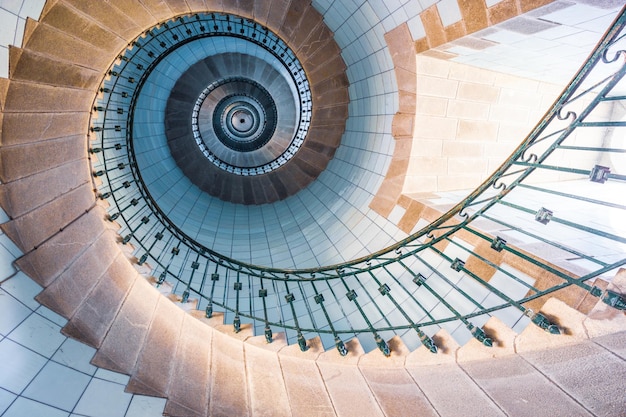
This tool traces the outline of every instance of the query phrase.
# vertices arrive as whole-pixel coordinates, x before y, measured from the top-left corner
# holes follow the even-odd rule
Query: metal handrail
[[[331,335],[323,342],[334,344],[341,353],[346,353],[340,335],[371,334],[377,347],[387,355],[389,350],[380,333],[414,331],[420,342],[434,351],[436,346],[422,329],[429,328],[431,334],[440,327],[455,322],[461,323],[472,336],[488,346],[492,343],[476,319],[510,308],[516,309],[522,318],[556,334],[558,328],[526,305],[537,299],[568,287],[576,287],[597,297],[609,304],[623,308],[624,299],[587,282],[626,264],[624,253],[605,259],[556,241],[541,231],[527,231],[525,225],[512,224],[497,214],[500,210],[526,215],[540,223],[577,230],[581,235],[626,244],[625,238],[600,227],[587,225],[556,216],[552,210],[527,206],[514,201],[518,189],[582,202],[604,210],[626,210],[626,205],[551,189],[529,180],[545,171],[553,171],[578,179],[587,177],[594,183],[623,181],[626,177],[603,165],[580,167],[552,163],[549,158],[559,152],[590,152],[600,155],[625,153],[625,149],[609,146],[583,146],[567,142],[576,129],[613,128],[626,127],[626,122],[586,120],[602,104],[626,102],[626,95],[613,93],[626,72],[625,52],[611,50],[625,38],[626,8],[620,13],[571,82],[522,143],[494,173],[464,199],[424,228],[388,247],[351,261],[311,268],[279,268],[249,264],[220,254],[198,243],[170,221],[150,195],[134,158],[132,139],[134,104],[149,73],[160,60],[158,56],[146,60],[145,50],[153,51],[149,45],[162,43],[176,32],[179,40],[164,47],[166,54],[181,44],[203,36],[230,35],[222,28],[200,34],[198,28],[203,22],[224,18],[219,15],[197,15],[181,16],[146,32],[147,42],[134,41],[113,66],[101,89],[104,96],[95,106],[101,117],[92,117],[92,131],[101,144],[91,151],[105,155],[102,161],[94,162],[94,174],[106,179],[100,188],[102,198],[111,198],[115,209],[110,218],[124,225],[122,243],[133,242],[136,246],[140,264],[150,260],[160,285],[168,278],[181,285],[184,302],[193,294],[200,298],[210,316],[214,307],[233,314],[234,329],[238,332],[243,317],[263,326],[267,338],[271,341],[271,327],[289,331],[302,348],[306,348],[305,334]],[[543,246],[569,253],[596,266],[591,272],[580,275],[507,243],[505,239],[482,232],[472,223],[483,219],[510,228]],[[491,250],[514,258],[545,271],[558,280],[556,284],[540,289],[491,259],[491,255],[462,245],[456,239],[468,234],[491,246]],[[443,244],[458,248],[472,259],[527,291],[521,296],[509,296],[504,289],[490,283],[490,276],[481,276],[462,259],[448,257],[441,248]],[[468,280],[497,299],[490,304],[462,288],[461,280]],[[599,66],[617,63],[620,58],[623,64],[609,75],[587,86]],[[249,308],[241,308],[243,284],[247,284]],[[436,287],[441,287],[463,301],[456,304]],[[186,259],[177,270],[172,270],[181,251]],[[448,265],[456,275],[450,276],[441,269],[441,262]],[[361,294],[372,307],[366,311],[358,298]],[[230,274],[238,277],[232,289],[227,288]],[[584,100],[590,101],[580,112],[572,109]],[[388,308],[394,308],[401,316],[391,319]],[[130,116],[119,118],[119,105]],[[437,308],[447,310],[444,316],[433,313]],[[440,264],[436,265],[426,259],[434,255]],[[227,284],[217,285],[221,273]],[[257,298],[262,300],[262,308],[254,305]],[[131,190],[135,198],[129,201],[127,190]],[[394,297],[398,290],[404,303]],[[166,245],[158,243],[168,234]],[[438,306],[428,308],[425,300]],[[153,217],[158,220],[147,227]],[[251,294],[258,289],[259,298]]]

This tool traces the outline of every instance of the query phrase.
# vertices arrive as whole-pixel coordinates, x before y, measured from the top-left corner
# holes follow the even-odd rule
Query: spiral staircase
[[[130,376],[127,393],[166,398],[164,416],[225,416],[598,415],[617,416],[626,414],[625,315],[626,272],[622,228],[608,229],[601,221],[625,209],[621,186],[625,178],[618,161],[625,148],[568,141],[575,129],[618,129],[624,125],[619,108],[626,97],[619,89],[624,70],[621,44],[626,17],[622,11],[588,61],[537,126],[495,173],[458,203],[439,211],[415,200],[422,222],[406,237],[354,256],[331,258],[327,266],[268,265],[255,254],[246,259],[214,249],[203,230],[176,223],[176,201],[169,207],[145,174],[155,160],[141,159],[148,151],[128,141],[124,117],[137,109],[121,94],[150,84],[146,68],[138,68],[135,56],[149,51],[148,42],[183,27],[199,36],[203,13],[210,22],[234,16],[256,22],[279,36],[297,56],[310,83],[313,104],[309,127],[310,141],[304,141],[288,175],[295,180],[287,185],[278,167],[271,176],[251,175],[232,180],[210,159],[185,160],[192,172],[211,172],[241,190],[270,190],[262,193],[233,192],[190,178],[204,192],[235,203],[261,204],[284,199],[306,189],[331,164],[348,119],[348,78],[345,65],[320,12],[307,1],[111,1],[47,0],[39,21],[27,20],[22,47],[10,47],[10,79],[0,79],[2,121],[0,202],[9,217],[1,229],[23,253],[14,264],[44,289],[35,299],[68,320],[61,332],[97,350],[91,364]],[[406,123],[415,111],[415,84],[404,82],[404,71],[415,77],[415,42],[407,36],[387,37],[401,96],[388,133],[398,145],[407,134]],[[569,247],[542,230],[554,226],[564,235],[573,229],[584,239],[602,239],[613,253]],[[530,191],[564,207],[574,201],[588,204],[594,222],[564,216],[554,207],[535,207]],[[569,192],[533,179],[541,172],[555,172],[577,182]],[[264,93],[252,88],[233,123],[256,111],[252,103],[264,100]],[[535,250],[522,249],[501,233],[511,229],[533,239]],[[251,77],[244,63],[221,57],[226,74]],[[588,262],[583,269],[569,268],[555,259],[557,250]],[[161,127],[168,140],[178,142],[183,135],[173,125]],[[594,110],[608,104],[619,104],[606,121]],[[136,133],[135,141],[162,134],[149,127]],[[623,64],[596,79],[596,69],[614,62]],[[235,80],[233,92],[224,87],[224,98],[252,83]],[[192,105],[197,93],[176,102],[175,110]],[[182,84],[186,89],[202,75],[191,71]],[[589,184],[610,190],[588,194]],[[201,89],[212,81],[202,78],[195,87]],[[590,151],[598,158],[577,157]]]

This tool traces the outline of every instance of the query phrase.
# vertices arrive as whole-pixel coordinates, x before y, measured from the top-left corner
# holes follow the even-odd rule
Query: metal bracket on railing
[[[266,324],[264,331],[264,333],[265,339],[267,343],[272,343],[273,341],[273,334],[271,328]]]
[[[616,292],[609,290],[605,290],[605,291],[601,299],[604,303],[610,306],[620,310],[626,310],[626,299],[620,294]]]
[[[389,347],[388,345],[382,337],[376,333],[375,336],[375,341],[380,351],[387,357],[389,357],[391,352]]]
[[[300,350],[303,352],[307,351],[309,349],[306,343],[306,340],[300,331],[298,331],[297,340]]]
[[[525,313],[531,320],[532,323],[549,333],[557,335],[560,334],[560,329],[556,325],[551,323],[543,314],[539,313],[535,313],[530,309],[526,309]]]
[[[483,344],[484,346],[491,347],[493,346],[493,342],[491,338],[488,337],[482,328],[472,325],[474,324],[468,323],[467,327],[470,331],[473,337]]]
[[[431,338],[422,331],[420,329],[416,329],[417,332],[421,343],[428,349],[433,353],[437,354],[438,350],[438,349],[436,345]]]
[[[348,353],[348,351],[344,343],[339,337],[335,337],[335,345],[341,356],[346,356]]]

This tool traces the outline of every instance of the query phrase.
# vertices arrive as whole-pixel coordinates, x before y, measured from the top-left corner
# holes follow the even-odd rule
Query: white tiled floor
[[[8,78],[8,45],[21,46],[26,20],[26,18],[38,19],[44,6],[45,0],[0,0],[0,77]]]
[[[129,377],[92,366],[89,362],[96,350],[62,335],[60,331],[66,320],[35,301],[34,298],[42,288],[20,271],[16,273],[11,263],[20,253],[4,234],[0,234],[0,265],[4,266],[0,273],[0,364],[0,417],[50,416],[121,417],[156,417],[161,415],[165,403],[164,399],[136,396],[123,392]]]

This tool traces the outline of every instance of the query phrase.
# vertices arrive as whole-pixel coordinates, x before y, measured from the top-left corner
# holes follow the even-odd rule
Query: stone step
[[[252,324],[246,323],[240,325],[239,331],[235,331],[233,323],[226,323],[222,324],[214,324],[213,327],[218,331],[231,337],[235,339],[243,342],[249,338],[254,337],[254,329]]]
[[[252,18],[258,22],[262,25],[266,25],[267,20],[269,15],[269,11],[271,6],[271,0],[260,0],[258,1],[254,0],[252,6]],[[217,3],[222,3],[218,0],[208,0],[206,5],[213,5]]]
[[[173,290],[173,286],[170,282],[166,281],[160,284],[159,285],[158,280],[155,276],[150,276],[147,278],[147,282],[152,286],[157,289],[158,292],[166,296],[170,294]]]
[[[461,362],[507,356],[515,353],[515,340],[518,334],[496,317],[492,316],[482,327],[488,337],[492,339],[493,343],[493,347],[487,347],[479,341],[472,337],[469,341],[459,348],[456,354],[457,361]],[[559,337],[555,335],[547,335],[550,336]]]
[[[302,30],[300,26],[302,21],[310,19],[315,19],[314,14],[320,15],[311,4],[311,0],[291,0],[280,28],[280,36],[290,44],[291,40],[297,31]]]
[[[428,416],[434,416],[438,415],[429,402],[405,368],[406,357],[410,354],[410,350],[404,344],[398,335],[387,341],[391,351],[390,357],[386,357],[378,350],[372,351],[362,356],[358,363],[359,368],[365,379],[370,390],[386,416],[407,416],[411,415]]]
[[[626,365],[623,358],[619,357],[603,346],[590,341],[582,341],[582,342],[566,346],[546,350],[523,353],[522,357],[550,381],[594,415],[619,415],[626,410],[626,399],[621,395],[626,377]],[[622,332],[621,346],[624,346],[624,333]]]
[[[118,255],[104,273],[88,297],[81,305],[62,330],[64,334],[93,347],[100,347],[105,336],[109,329],[135,281],[140,278],[122,254]]]
[[[160,0],[147,0],[140,2],[143,6],[153,17],[157,22],[167,20],[172,17],[172,13],[168,5],[164,2]],[[116,3],[125,3],[125,1],[121,0],[116,0]],[[134,13],[128,17],[134,18],[137,15]],[[119,8],[122,10],[126,10],[126,8]],[[137,14],[140,10],[136,10]]]
[[[549,333],[537,326],[533,324],[528,325],[515,339],[515,351],[518,353],[537,350],[551,349],[556,347],[579,342],[588,338],[587,332],[582,324],[586,316],[562,301],[555,298],[550,298],[544,304],[539,312],[545,316],[549,321],[559,327],[561,335],[554,335]]]
[[[134,283],[122,305],[119,312],[91,362],[94,365],[129,375],[133,370],[147,334],[159,299],[159,293],[149,286],[144,279],[136,279]],[[127,343],[130,339],[134,343]]]
[[[318,337],[307,341],[308,351],[302,352],[297,344],[286,346],[278,352],[278,356],[291,409],[294,416],[310,415],[312,409],[319,416],[336,416],[332,402],[319,369],[315,361],[324,351],[320,338]]]
[[[199,300],[193,298],[187,299],[189,300],[182,304],[182,299],[181,295],[177,294],[170,294],[166,297],[184,311],[187,312],[198,309],[197,308]]]
[[[105,46],[112,46],[111,50],[119,50],[123,49],[127,41],[107,28],[95,20],[92,15],[85,14],[61,0],[54,8],[42,14],[40,21],[65,33],[77,39],[79,39],[98,48]]]
[[[20,217],[37,208],[51,202],[64,194],[89,182],[91,178],[87,158],[72,161],[46,171],[42,172],[10,182],[0,184],[0,203],[8,215],[12,218]]]
[[[106,31],[114,34],[118,36],[123,44],[128,42],[139,34],[143,28],[138,25],[132,18],[110,4],[110,2],[87,2],[80,0],[63,0],[63,2],[84,15],[84,16],[97,24]],[[112,49],[111,44],[101,43],[101,45],[105,45],[108,50],[119,50],[116,44]],[[44,15],[41,21],[46,23],[48,15]],[[104,42],[105,38],[100,40]]]
[[[178,342],[181,335],[181,328],[185,313],[164,297],[159,297],[157,303],[155,312],[146,337],[144,341],[127,387],[128,391],[138,394],[162,397],[166,397],[169,381],[172,376],[173,366],[172,359],[176,354]]]
[[[171,11],[171,16],[190,13],[190,9],[188,5],[187,4],[186,0],[164,0],[167,4]]]
[[[94,206],[92,190],[90,184],[85,184],[37,208],[22,216],[0,225],[2,229],[13,242],[26,254],[56,234]]]
[[[35,143],[21,145],[3,146],[0,152],[0,157],[2,161],[0,176],[1,183],[9,183],[33,175],[48,172],[51,176],[50,170],[61,166],[73,161],[82,160],[86,162],[85,156],[87,151],[87,142],[84,134],[58,138]],[[40,178],[39,182],[45,182],[45,178]],[[90,171],[83,172],[83,178],[85,173]]]
[[[24,145],[70,137],[80,136],[84,137],[86,127],[88,123],[89,117],[88,109],[82,109],[82,111],[67,113],[47,113],[21,111],[17,113],[4,113],[2,123],[2,146],[7,146]]]
[[[208,416],[210,379],[212,378],[211,369],[211,344],[214,331],[190,315],[184,315],[179,342],[175,356],[171,358],[173,369],[169,382],[167,393],[168,400],[164,411],[170,415],[191,416]]]
[[[380,405],[370,390],[366,380],[357,365],[364,352],[357,338],[344,343],[349,353],[345,356],[341,356],[337,349],[331,349],[320,354],[316,361],[316,363],[329,395],[336,413],[340,416],[385,416]]]
[[[108,2],[124,15],[130,18],[141,28],[147,28],[158,23],[158,19],[152,15],[146,6],[144,6],[143,2],[123,0],[112,0]]]
[[[250,337],[245,340],[244,347],[248,392],[250,397],[250,406],[251,414],[255,416],[291,416],[292,414],[286,387],[278,354],[280,350],[287,346],[284,333],[279,333],[273,337],[273,343],[267,343],[264,335]]]
[[[286,16],[288,11],[291,6],[292,0],[272,0],[270,3],[269,12],[266,23],[267,27],[276,33],[280,32],[280,29]]]
[[[24,36],[23,48],[45,55],[51,56],[56,59],[104,73],[104,70],[108,67],[115,56],[106,50],[106,44],[102,44],[103,49],[75,37],[71,34],[50,25],[45,24],[45,16],[40,23],[29,25],[27,20],[28,36]],[[56,107],[50,106],[49,110]]]
[[[73,264],[79,256],[87,250],[100,236],[105,231],[102,219],[105,213],[97,206],[81,216],[36,249],[25,254],[16,261],[18,267],[41,286],[46,287],[63,272]],[[91,233],[84,233],[88,229]]]
[[[101,72],[71,64],[66,61],[60,61],[48,55],[18,48],[11,47],[9,60],[10,64],[10,73],[11,79],[16,80],[28,81],[55,86],[68,87],[93,90],[98,86],[102,78]]]
[[[211,376],[209,408],[209,416],[251,416],[247,383],[245,355],[242,342],[229,335],[214,330],[212,339],[211,352]]]
[[[579,404],[579,400],[575,400],[562,391],[557,385],[520,356],[513,355],[502,358],[493,358],[489,360],[468,362],[461,365],[462,369],[481,390],[488,395],[502,412],[511,416],[536,416],[540,415],[563,416],[592,416],[589,412]],[[463,386],[459,384],[458,392],[464,390]],[[433,374],[432,379],[439,377],[439,375]],[[465,415],[477,415],[469,412]]]
[[[447,331],[441,329],[432,338],[439,348],[437,354],[432,354],[424,345],[407,355],[405,363],[405,368],[434,409],[441,415],[458,416],[474,415],[479,416],[504,416],[503,412],[490,399],[467,375],[456,362],[456,355],[460,347]]]
[[[120,253],[115,242],[113,232],[105,231],[64,271],[55,279],[36,297],[37,301],[66,318],[70,319],[86,299],[115,259]]]

